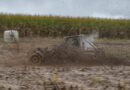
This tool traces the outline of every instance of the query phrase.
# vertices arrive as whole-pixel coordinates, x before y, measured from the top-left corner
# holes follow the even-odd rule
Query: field
[[[61,43],[63,38],[22,38],[20,43],[19,44],[19,49],[17,49],[17,45],[13,44],[7,44],[1,41],[0,46],[0,74],[0,90],[6,90],[5,87],[8,90],[44,90],[44,85],[43,83],[51,78],[64,82],[69,86],[79,86],[80,90],[130,90],[130,68],[128,63],[128,65],[124,65],[116,61],[115,60],[116,64],[115,65],[111,64],[107,65],[99,65],[94,62],[95,64],[93,65],[87,64],[87,60],[85,65],[79,63],[79,65],[72,64],[71,67],[69,64],[64,65],[54,65],[50,62],[51,64],[39,66],[31,65],[28,61],[28,52],[33,49],[37,47],[41,47],[43,48],[47,46],[50,47]],[[129,62],[130,56],[130,43],[129,39],[126,43],[126,41],[104,41],[100,40],[95,42],[98,46],[105,48],[107,53],[111,53],[113,55],[117,57],[122,58],[122,60],[128,60]],[[54,75],[56,75],[55,79]],[[100,60],[103,61],[105,60]]]
[[[41,16],[35,15],[37,16],[26,15],[0,14],[0,73],[0,90],[45,90],[45,82],[51,82],[51,85],[55,83],[54,87],[57,87],[57,83],[59,82],[62,84],[64,83],[66,87],[71,89],[66,89],[69,90],[130,90],[130,31],[130,20],[120,19],[113,19],[87,18],[75,18],[71,17],[49,16]],[[89,36],[94,34],[93,33],[99,34],[97,39],[94,43],[102,53],[98,52],[97,48],[95,49],[96,53],[87,54],[87,52],[80,50],[76,48],[66,48],[62,47],[58,48],[56,46],[61,44],[64,36],[71,35],[75,35],[84,34]],[[55,48],[52,50],[57,50],[56,53],[54,52],[47,57],[41,65],[32,65],[29,61],[31,51],[38,47],[43,48],[47,47],[50,49]],[[7,43],[3,42],[3,34],[4,30],[11,30],[9,29],[18,30],[20,35],[20,43]],[[62,90],[66,90],[64,86]],[[52,89],[55,90],[60,90],[58,89]]]
[[[29,36],[31,37],[38,36],[47,37],[45,36],[56,37],[62,37],[68,35],[86,34],[90,33],[94,31],[100,32],[99,33],[99,38],[113,38],[129,39],[130,37],[130,20],[120,19],[108,19],[90,18],[75,18],[69,17],[51,16],[42,16],[20,15],[0,14],[0,34],[2,37],[4,30],[11,29],[15,29],[19,31],[21,37],[25,37]]]

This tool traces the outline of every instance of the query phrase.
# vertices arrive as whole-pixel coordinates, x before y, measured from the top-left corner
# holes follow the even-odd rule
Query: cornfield
[[[61,37],[67,35],[75,35],[80,33],[82,34],[86,34],[90,33],[94,31],[98,31],[99,33],[99,37],[102,38],[130,38],[130,20],[120,19],[112,20],[114,19],[108,19],[90,18],[75,18],[69,17],[51,16],[41,16],[37,15],[33,16],[29,15],[22,15],[4,14],[0,14],[0,35],[2,36],[3,31],[9,29],[15,29],[19,31],[21,37],[32,36],[39,36],[43,37],[50,36],[54,37],[61,36]]]

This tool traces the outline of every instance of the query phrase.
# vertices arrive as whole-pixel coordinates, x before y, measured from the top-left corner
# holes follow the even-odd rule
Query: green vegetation
[[[0,31],[1,35],[4,30],[11,29],[16,29],[20,31],[20,35],[23,36],[32,36],[30,35],[37,36],[58,36],[73,35],[81,33],[83,34],[90,33],[94,30],[100,31],[99,32],[99,37],[102,38],[130,38],[130,20],[121,19],[115,20],[111,19],[87,18],[75,18],[67,17],[49,16],[40,16],[22,15],[16,15],[0,14]]]

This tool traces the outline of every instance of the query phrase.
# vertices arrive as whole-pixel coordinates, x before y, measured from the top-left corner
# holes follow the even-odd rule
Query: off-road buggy
[[[49,61],[47,60],[53,60],[51,59],[57,60],[57,63],[61,62],[63,63],[67,63],[66,60],[68,60],[74,63],[75,62],[77,62],[73,60],[79,59],[79,60],[85,57],[86,58],[88,58],[92,60],[97,59],[103,56],[104,57],[105,57],[105,53],[104,53],[103,49],[99,48],[92,42],[88,41],[85,35],[75,35],[73,36],[68,36],[64,37],[63,42],[61,44],[54,46],[56,47],[50,48],[36,48],[35,50],[31,51],[31,53],[29,55],[29,62],[30,62],[35,65],[38,65],[43,64],[47,62]]]

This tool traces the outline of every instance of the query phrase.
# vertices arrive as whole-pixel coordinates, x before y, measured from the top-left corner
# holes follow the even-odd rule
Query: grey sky
[[[66,16],[70,16],[79,17],[77,16],[84,17],[95,17],[112,18],[130,18],[130,0],[0,0],[0,12],[3,13],[14,13],[27,14],[31,14],[36,15],[34,14],[47,15],[55,15]]]

